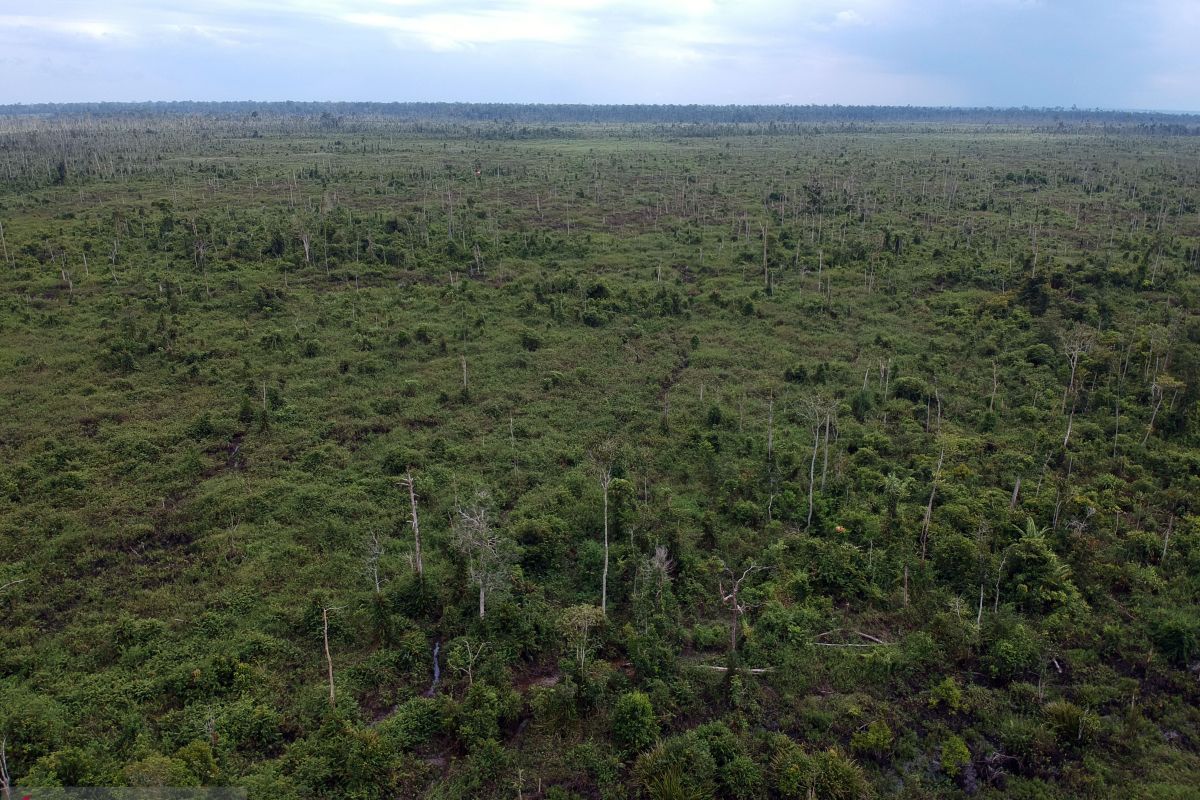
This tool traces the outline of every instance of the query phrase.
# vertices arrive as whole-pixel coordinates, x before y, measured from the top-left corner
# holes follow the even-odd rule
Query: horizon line
[[[395,106],[444,106],[538,108],[651,108],[675,109],[698,108],[731,109],[876,109],[955,112],[1000,112],[1200,116],[1200,110],[1062,105],[990,105],[855,103],[786,103],[626,102],[470,100],[376,100],[328,99],[177,99],[112,100],[50,100],[31,102],[0,102],[0,109],[33,109],[49,107],[206,105],[226,105]]]

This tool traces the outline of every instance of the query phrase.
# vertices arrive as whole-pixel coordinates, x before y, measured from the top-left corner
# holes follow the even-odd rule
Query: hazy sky
[[[1068,106],[1200,111],[1200,0],[617,0],[92,0],[0,0],[0,102],[180,99],[429,100],[556,102],[793,103]]]

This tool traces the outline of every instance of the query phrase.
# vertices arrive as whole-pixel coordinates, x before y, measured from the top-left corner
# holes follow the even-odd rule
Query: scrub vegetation
[[[5,109],[0,121],[0,759],[10,785],[239,785],[254,798],[1167,798],[1193,797],[1200,780],[1200,144],[1193,121],[1124,115],[825,109],[776,121],[719,110],[620,113],[524,108],[488,115],[435,106],[399,116],[361,107],[219,106]]]

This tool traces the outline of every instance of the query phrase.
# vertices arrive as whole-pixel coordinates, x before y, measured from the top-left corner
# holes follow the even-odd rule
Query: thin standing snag
[[[423,577],[423,563],[417,502],[417,497],[415,493],[415,483],[410,468],[399,482],[408,489],[410,504],[410,523],[414,537],[414,565],[418,577]]]
[[[729,567],[724,567],[724,572],[728,577],[730,588],[726,589],[726,581],[724,577],[718,579],[718,593],[723,604],[731,610],[730,654],[736,652],[737,646],[737,635],[742,616],[749,610],[750,606],[739,598],[745,580],[751,575],[769,568],[765,566],[758,565],[751,561],[750,565],[737,577]]]
[[[331,707],[336,707],[336,701],[334,675],[334,671],[329,641],[329,613],[344,608],[344,606],[340,607],[323,607],[322,610],[324,651],[327,663],[327,667],[329,690],[329,703]]]

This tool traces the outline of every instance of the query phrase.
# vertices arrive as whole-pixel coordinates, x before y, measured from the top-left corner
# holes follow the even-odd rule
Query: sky
[[[637,103],[854,104],[1063,107],[1200,111],[1200,0],[399,0],[0,0],[0,103],[172,100],[321,100]]]

